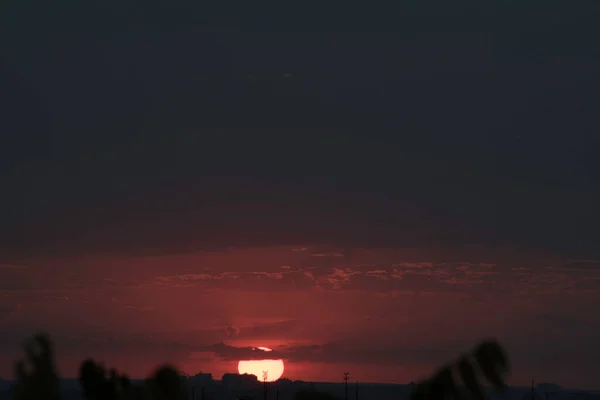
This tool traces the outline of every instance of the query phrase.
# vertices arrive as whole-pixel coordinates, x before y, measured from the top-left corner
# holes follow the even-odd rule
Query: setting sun
[[[284,363],[282,359],[264,359],[260,360],[240,360],[238,364],[238,374],[248,374],[255,375],[259,381],[265,380],[265,372],[266,374],[266,382],[273,382],[279,379],[283,375],[284,369]],[[265,352],[270,352],[271,349],[264,347],[259,347],[257,348]]]

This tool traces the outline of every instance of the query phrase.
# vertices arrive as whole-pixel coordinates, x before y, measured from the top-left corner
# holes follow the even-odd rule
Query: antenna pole
[[[344,379],[343,377],[345,384],[345,400],[348,400],[348,388],[349,372],[344,372]]]
[[[263,371],[263,375],[264,389],[264,400],[267,400],[267,387],[268,371]]]

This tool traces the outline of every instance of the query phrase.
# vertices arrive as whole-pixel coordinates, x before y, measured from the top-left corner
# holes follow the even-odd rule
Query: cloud
[[[219,272],[209,272],[160,276],[148,281],[141,283],[140,286],[155,286],[176,288],[194,287],[231,289],[240,288],[254,290],[263,290],[268,287],[273,290],[305,287],[311,278],[303,268],[295,268],[291,266],[285,266],[287,267],[276,271],[245,271],[233,272],[229,271]]]
[[[50,297],[47,298],[53,300],[68,301],[69,299],[69,297],[67,296],[52,296]]]
[[[174,287],[193,287],[197,286],[197,283],[203,281],[217,279],[221,279],[218,276],[205,273],[197,273],[193,274],[180,274],[169,276],[162,276],[156,277],[152,283],[157,286]]]
[[[205,352],[214,354],[225,360],[236,360],[234,361],[243,360],[261,359],[270,358],[279,358],[279,353],[273,351],[269,352],[260,349],[256,347],[237,347],[226,345],[223,341],[215,344],[207,346],[203,346],[196,349],[196,352],[204,353]],[[268,357],[264,355],[268,353]]]
[[[139,306],[129,305],[125,305],[124,308],[126,309],[143,311],[144,312],[151,312],[156,310],[155,307],[149,306]]]
[[[102,354],[121,354],[137,332],[153,332],[154,340],[141,335],[139,340],[150,344],[132,345],[129,355],[150,351],[151,345],[161,346],[182,345],[175,350],[163,351],[156,358],[184,360],[191,354],[209,354],[218,370],[218,361],[261,356],[244,346],[267,346],[274,349],[272,356],[280,356],[291,362],[348,363],[388,366],[421,364],[429,367],[469,347],[480,337],[494,333],[519,352],[531,355],[533,364],[540,364],[542,350],[552,354],[552,347],[564,340],[563,346],[580,352],[569,342],[585,335],[584,326],[595,332],[598,328],[589,304],[597,304],[600,292],[597,277],[599,263],[593,260],[552,260],[543,258],[503,256],[493,253],[449,254],[427,250],[345,249],[342,257],[329,256],[313,257],[311,251],[294,251],[283,248],[261,249],[139,259],[75,261],[68,268],[46,269],[33,265],[31,270],[3,270],[3,277],[11,275],[10,290],[0,291],[4,318],[14,318],[14,304],[23,304],[27,312],[18,313],[16,329],[28,329],[35,324],[51,327],[59,336],[67,326],[79,335],[93,334],[100,325],[112,333],[123,332],[126,340],[104,338],[98,345],[78,338],[74,345],[83,353],[86,345]],[[527,353],[523,337],[537,337],[542,343]],[[319,254],[334,253],[336,249],[320,248]],[[49,301],[45,299],[68,297],[69,301]],[[570,360],[567,350],[561,352],[562,360]],[[34,280],[34,272],[50,279]],[[69,339],[59,338],[59,342],[69,346]],[[534,317],[550,310],[544,319]],[[84,262],[95,262],[89,269]]]
[[[234,337],[238,335],[240,331],[240,329],[232,326],[227,326],[225,330],[227,336],[230,337]]]
[[[0,321],[2,321],[15,315],[19,310],[23,308],[22,304],[18,303],[14,304],[8,304],[0,305]]]
[[[347,363],[387,365],[404,365],[408,363],[417,364],[446,361],[451,357],[472,347],[473,343],[469,341],[455,341],[433,344],[427,347],[404,346],[398,345],[394,347],[380,346],[374,343],[365,345],[365,344],[342,345],[334,342],[320,344],[280,346],[267,353],[253,347],[235,347],[222,342],[199,348],[198,351],[211,353],[225,361],[234,361],[248,359],[281,358],[288,362],[335,363]]]
[[[388,280],[388,272],[384,270],[371,270],[365,272],[365,276],[370,276],[374,277],[379,280]]]
[[[569,260],[564,262],[560,262],[547,266],[546,270],[551,272],[567,274],[582,279],[600,279],[600,261],[596,260]]]
[[[328,272],[322,274],[317,277],[316,282],[316,288],[335,289],[341,289],[342,287],[350,285],[352,276],[359,275],[361,274],[361,272],[348,268],[343,269],[339,268],[331,268],[326,271]]]
[[[412,214],[414,206],[406,206],[403,201],[391,202],[375,196],[343,193],[312,185],[265,181],[252,183],[236,177],[203,180],[203,192],[191,188],[172,187],[168,196],[156,187],[149,192],[134,195],[143,200],[144,207],[139,207],[140,203],[127,197],[115,199],[116,208],[88,214],[85,204],[95,198],[77,198],[82,202],[67,214],[42,201],[44,193],[40,192],[40,212],[45,217],[36,220],[35,225],[20,226],[21,236],[8,235],[8,226],[2,227],[6,240],[0,244],[0,254],[15,260],[30,257],[34,248],[36,258],[52,256],[71,257],[88,254],[105,255],[160,255],[198,251],[227,250],[231,248],[280,245],[300,253],[331,256],[326,258],[341,258],[346,255],[335,248],[349,246],[376,247],[401,244],[418,247],[433,242],[428,228],[433,227],[438,231],[444,227],[448,232],[462,230],[462,226],[449,226],[446,221],[434,221],[426,215]],[[348,205],[346,212],[339,214],[339,200]],[[211,193],[221,201],[207,201],[206,192]],[[320,246],[302,246],[308,242]],[[116,174],[115,179],[125,178],[120,174]],[[266,193],[279,193],[275,197]],[[94,225],[94,230],[85,229]],[[350,222],[353,229],[347,229]],[[194,188],[199,184],[195,179]],[[99,190],[95,185],[91,190]]]
[[[299,327],[298,321],[289,319],[291,320],[285,320],[258,324],[254,324],[247,326],[242,326],[238,328],[237,339],[251,338],[255,339],[258,338],[263,338],[284,337],[290,334],[294,329]]]
[[[393,268],[394,267],[406,269],[415,269],[430,268],[434,267],[432,262],[400,262],[402,263],[392,264]]]
[[[0,270],[5,269],[18,270],[23,269],[27,269],[30,267],[22,265],[6,264],[0,264]]]
[[[529,293],[557,293],[564,290],[572,294],[600,292],[600,263],[592,260],[545,263],[516,261],[429,261],[400,261],[390,257],[374,263],[357,262],[350,255],[339,259],[335,257],[316,257],[320,262],[310,262],[315,254],[309,253],[307,261],[291,263],[273,270],[227,271],[203,271],[199,273],[164,275],[142,283],[144,285],[178,288],[194,288],[255,291],[319,290],[332,291],[363,291],[378,294],[389,292],[447,292],[476,293],[494,292],[522,294]]]
[[[312,253],[311,256],[314,257],[342,257],[345,256],[341,253]]]
[[[132,351],[137,353],[150,352],[162,349],[168,351],[175,351],[183,354],[187,354],[194,349],[194,346],[172,340],[167,340],[161,337],[150,334],[132,333],[119,332],[118,334],[109,332],[103,329],[96,329],[95,331],[83,332],[59,332],[61,331],[50,332],[53,343],[68,352],[79,356],[83,353],[93,352],[98,353]],[[1,342],[21,342],[32,334],[32,332],[21,332],[15,330],[11,331],[3,331],[0,335]]]

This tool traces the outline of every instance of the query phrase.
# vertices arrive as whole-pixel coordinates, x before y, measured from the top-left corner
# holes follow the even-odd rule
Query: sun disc
[[[284,363],[282,359],[265,359],[261,360],[240,360],[238,363],[238,374],[250,374],[256,376],[258,380],[262,382],[264,379],[264,374],[266,371],[266,382],[272,382],[277,381],[283,375],[284,369]]]

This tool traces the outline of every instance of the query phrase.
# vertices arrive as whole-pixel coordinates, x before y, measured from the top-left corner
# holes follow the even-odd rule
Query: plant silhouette
[[[144,400],[152,398],[154,400],[181,400],[185,398],[187,392],[178,372],[174,367],[167,365],[159,367],[151,377],[141,384],[133,385],[129,377],[112,369],[107,372],[103,365],[91,359],[87,359],[82,362],[79,371],[79,381],[85,398],[89,400]],[[60,400],[60,393],[59,378],[55,366],[53,349],[49,337],[45,334],[38,334],[24,344],[25,360],[20,360],[15,363],[16,384],[15,389],[15,400]]]
[[[125,375],[121,375],[114,369],[110,370],[108,376],[103,365],[95,362],[91,359],[87,359],[81,365],[79,373],[79,381],[83,391],[84,397],[90,400],[115,400],[118,398],[128,398],[132,397],[132,391],[133,387],[129,378]]]
[[[467,392],[477,400],[483,400],[487,397],[477,376],[474,364],[478,366],[483,375],[497,391],[502,392],[506,387],[504,376],[508,373],[510,368],[508,359],[502,347],[498,342],[492,340],[482,342],[473,350],[471,354],[460,357],[456,362],[448,364],[438,369],[433,376],[417,384],[411,395],[411,400],[442,400],[449,397],[460,399],[465,398],[465,391],[459,389],[452,373],[453,367],[457,369]]]
[[[24,344],[25,360],[20,360],[15,363],[15,370],[16,380],[14,400],[60,400],[60,394],[59,379],[55,368],[53,351],[51,342],[48,336],[44,334],[38,334]]]
[[[165,365],[157,369],[152,378],[148,381],[151,391],[154,395],[153,397],[158,400],[181,400],[186,398],[187,392],[180,376],[180,375],[175,368],[169,365]]]
[[[476,366],[497,391],[501,391],[506,388],[504,377],[509,370],[508,358],[499,343],[495,341],[483,341],[470,354],[464,355],[457,360],[438,369],[434,375],[416,385],[411,395],[411,400],[442,400],[447,397],[453,397],[460,400],[468,393],[458,387],[453,377],[453,369],[457,369],[467,392],[477,400],[485,400],[486,396],[476,373]],[[82,362],[79,372],[79,380],[84,396],[88,400],[182,400],[186,398],[187,390],[179,373],[173,366],[165,365],[158,368],[150,378],[135,386],[128,377],[112,369],[107,372],[103,365],[91,359],[87,359]],[[55,366],[52,345],[48,335],[38,334],[24,344],[26,358],[15,363],[16,384],[14,400],[60,400],[59,378]],[[296,394],[296,400],[331,400],[337,398],[331,394],[312,391],[301,391]]]
[[[85,398],[89,400],[142,400],[151,397],[155,400],[180,400],[185,398],[186,389],[176,369],[171,366],[163,366],[157,369],[151,378],[146,380],[143,385],[133,385],[128,376],[119,374],[115,369],[111,369],[107,376],[104,366],[89,358],[83,362],[80,368],[80,373],[79,380],[82,387]]]

